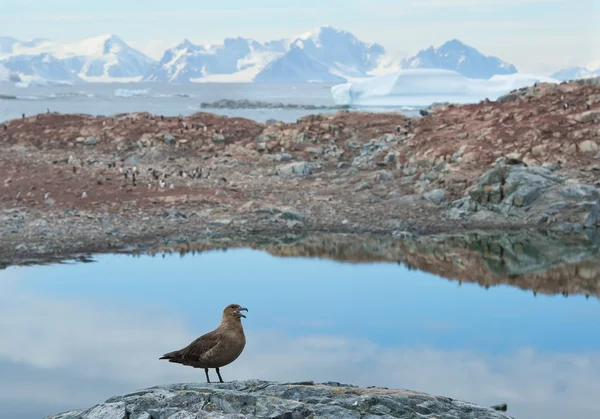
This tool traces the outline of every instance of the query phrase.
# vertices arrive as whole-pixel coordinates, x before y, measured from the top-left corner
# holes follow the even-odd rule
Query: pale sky
[[[311,0],[283,2],[279,0],[223,0],[219,1],[187,0],[158,1],[154,0],[105,0],[98,2],[83,2],[79,0],[28,0],[12,1],[0,0],[0,34],[25,40],[37,37],[49,38],[58,41],[73,41],[112,32],[153,58],[160,58],[164,50],[186,38],[196,43],[221,41],[225,37],[241,36],[263,41],[293,36],[325,24],[349,31],[364,41],[381,43],[388,51],[412,55],[431,45],[438,46],[447,40],[456,38],[488,55],[494,55],[515,65],[520,72],[547,74],[570,65],[589,65],[600,67],[600,1],[596,0]]]

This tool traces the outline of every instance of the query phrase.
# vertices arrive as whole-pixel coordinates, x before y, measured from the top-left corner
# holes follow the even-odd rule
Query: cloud
[[[225,380],[258,378],[283,381],[294,380],[337,381],[365,386],[372,385],[412,389],[485,404],[507,402],[513,417],[540,417],[555,419],[566,417],[591,418],[600,414],[595,400],[600,388],[600,352],[563,353],[539,351],[533,348],[523,348],[513,353],[497,354],[461,349],[451,350],[442,348],[408,345],[385,346],[369,340],[337,335],[314,334],[292,337],[283,330],[258,330],[247,326],[247,349],[236,362],[222,370]],[[113,395],[155,385],[176,382],[204,381],[203,371],[157,360],[161,354],[186,345],[200,333],[186,329],[181,318],[131,304],[124,306],[96,305],[21,291],[15,286],[4,286],[0,296],[0,368],[3,378],[0,388],[0,404],[21,402],[24,410],[29,403],[35,411],[50,414],[62,410],[93,405]]]

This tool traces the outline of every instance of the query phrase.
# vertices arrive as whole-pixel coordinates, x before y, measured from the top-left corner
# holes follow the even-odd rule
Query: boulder
[[[76,410],[52,416],[46,419],[84,419],[101,418],[105,419],[140,418],[290,418],[346,418],[350,419],[369,418],[477,419],[511,419],[502,412],[507,406],[485,407],[464,401],[407,390],[394,390],[373,387],[365,388],[337,383],[314,384],[313,382],[283,383],[249,380],[242,382],[216,383],[211,384],[197,383],[158,386],[111,398],[104,402],[87,409]]]
[[[98,142],[97,138],[93,136],[88,136],[83,142],[84,145],[96,145]]]
[[[168,133],[164,133],[162,137],[164,142],[168,145],[175,145],[176,141],[175,137]]]
[[[600,192],[592,185],[570,184],[563,179],[553,174],[548,168],[536,166],[525,167],[511,165],[507,166],[502,163],[482,175],[467,197],[452,203],[453,210],[444,211],[443,217],[451,219],[466,219],[490,222],[505,220],[518,221],[532,224],[549,223],[566,224],[580,228],[591,228],[600,222],[598,215],[600,206]]]
[[[436,189],[431,191],[424,194],[424,198],[429,201],[437,205],[441,204],[445,198],[445,191],[441,189]]]
[[[309,163],[305,162],[295,162],[282,165],[276,167],[276,173],[280,176],[288,177],[293,176],[306,176],[312,174],[312,167]]]

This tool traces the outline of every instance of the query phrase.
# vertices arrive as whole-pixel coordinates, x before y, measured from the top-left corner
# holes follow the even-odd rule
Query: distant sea
[[[172,115],[187,115],[202,111],[231,116],[248,118],[261,122],[272,119],[288,122],[292,122],[303,115],[337,111],[333,109],[323,110],[291,109],[201,109],[200,104],[204,102],[212,102],[223,99],[240,100],[244,99],[276,103],[324,106],[335,106],[330,91],[332,84],[321,83],[299,84],[206,83],[178,85],[149,83],[102,83],[39,87],[18,87],[12,84],[4,83],[0,85],[0,121],[21,117],[23,113],[30,115],[49,111],[63,113],[82,113],[96,115],[109,115],[119,113],[148,111],[155,114]],[[404,106],[400,107],[357,109],[373,112],[398,112],[410,115],[418,114],[418,107]]]

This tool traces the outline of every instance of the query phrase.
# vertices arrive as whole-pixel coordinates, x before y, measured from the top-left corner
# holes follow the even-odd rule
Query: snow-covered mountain
[[[117,36],[110,34],[84,40],[80,42],[63,45],[55,54],[59,57],[82,79],[88,81],[113,81],[117,79],[121,81],[132,80],[140,80],[151,68],[155,61],[130,46]]]
[[[9,69],[23,76],[36,76],[45,80],[78,82],[85,81],[99,82],[118,81],[139,81],[154,64],[153,60],[128,45],[117,36],[109,34],[72,43],[62,44],[44,39],[36,39],[31,41],[23,42],[10,37],[0,38],[0,62]]]
[[[265,68],[256,75],[252,81],[262,83],[292,83],[315,82],[345,82],[346,79],[333,73],[331,68],[308,55],[304,49],[297,45],[292,45],[289,51],[277,59],[268,64]]]
[[[239,37],[225,39],[222,45],[196,45],[186,39],[178,45],[167,50],[161,59],[144,78],[145,81],[150,81],[183,83],[193,81],[252,81],[255,75],[271,61],[277,57],[278,53],[271,51],[262,44],[253,40]]]
[[[355,77],[368,77],[368,72],[376,68],[385,51],[381,45],[362,42],[349,32],[335,29],[329,26],[323,26],[295,37],[267,42],[263,44],[253,40],[241,38],[227,39],[220,45],[196,45],[187,40],[165,52],[164,56],[151,72],[143,79],[148,81],[177,82],[233,81],[285,83],[292,82],[297,83],[314,81],[340,82]]]
[[[385,50],[380,44],[369,44],[361,41],[349,32],[335,29],[330,26],[323,26],[310,32],[300,35],[291,41],[288,52],[280,59],[285,60],[287,55],[291,55],[291,59],[295,61],[299,56],[296,50],[302,50],[305,56],[327,68],[329,74],[345,78],[352,77],[366,77],[367,73],[377,67],[378,61],[385,54]],[[313,63],[307,63],[313,67]]]
[[[466,45],[457,39],[453,39],[445,43],[438,48],[430,47],[420,51],[413,57],[402,60],[401,67],[405,69],[416,69],[423,68],[442,69],[455,71],[468,78],[483,79],[487,79],[495,75],[511,74],[517,73],[517,69],[512,65],[497,58],[492,56],[486,56],[474,48]]]
[[[4,66],[0,63],[0,82],[11,82],[15,83],[21,81],[20,77],[15,73],[14,73],[9,70]]]
[[[401,69],[432,68],[454,70],[469,78],[487,78],[496,75],[516,73],[515,67],[494,57],[486,56],[454,39],[435,49],[431,47],[410,58],[395,57],[387,53],[381,45],[363,42],[351,33],[328,26],[322,26],[312,31],[294,37],[261,43],[251,39],[228,38],[218,45],[198,45],[187,40],[165,51],[161,60],[157,62],[131,47],[116,35],[105,35],[73,43],[61,44],[45,39],[36,39],[24,42],[11,37],[0,37],[0,63],[24,79],[35,78],[55,81],[64,80],[72,82],[149,81],[172,83],[203,82],[259,82],[263,83],[344,82],[395,72]]]
[[[600,69],[593,71],[585,67],[577,66],[573,66],[558,71],[550,77],[563,81],[585,78],[594,77],[600,76]]]
[[[65,63],[49,53],[40,53],[33,55],[13,55],[6,57],[0,58],[0,64],[16,75],[21,79],[25,81],[57,81],[80,82],[81,80],[77,75],[73,73]]]

